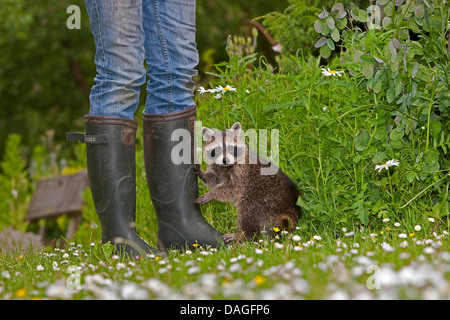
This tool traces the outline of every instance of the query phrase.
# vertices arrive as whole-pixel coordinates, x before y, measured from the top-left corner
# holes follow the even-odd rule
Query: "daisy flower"
[[[421,230],[421,226],[420,225],[416,225],[414,228],[414,230],[419,231]]]
[[[216,93],[216,95],[214,96],[216,99],[220,99],[226,92],[236,92],[236,88],[235,87],[231,85],[227,85],[224,87],[220,85],[219,85],[215,87],[217,88],[211,89],[205,89],[202,85],[197,91],[201,94],[199,95],[203,95],[205,93]]]
[[[231,91],[236,92],[236,88],[235,88],[232,86],[228,85],[224,88],[222,88],[222,92],[224,93],[228,91]]]
[[[338,75],[339,77],[343,76],[340,74],[344,73],[344,71],[340,71],[330,70],[328,67],[327,69],[323,68],[322,69],[322,75],[325,76],[334,76]]]
[[[428,220],[430,222],[435,222],[435,219],[431,217],[429,217]]]
[[[45,268],[41,265],[37,265],[36,270],[39,271],[43,271],[44,269]]]
[[[202,86],[197,90],[202,96],[204,93],[210,92],[211,91],[207,90]]]
[[[393,159],[388,161],[384,164],[378,165],[375,166],[375,170],[378,170],[379,173],[384,169],[388,170],[389,167],[394,166],[399,166],[399,161],[395,159]]]

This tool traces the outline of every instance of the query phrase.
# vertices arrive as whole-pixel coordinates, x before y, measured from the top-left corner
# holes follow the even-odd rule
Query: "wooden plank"
[[[82,194],[89,184],[88,180],[87,171],[81,171],[74,175],[62,176],[39,181],[29,209],[27,213],[26,219],[31,222],[44,218],[55,218],[61,215],[75,213],[80,211],[83,205]]]

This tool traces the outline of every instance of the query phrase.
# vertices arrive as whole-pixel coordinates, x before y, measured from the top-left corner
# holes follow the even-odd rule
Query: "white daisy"
[[[384,169],[388,170],[389,167],[394,166],[399,166],[399,161],[394,159],[388,161],[384,164],[378,165],[375,166],[375,170],[378,170],[378,172],[381,172],[383,168]]]
[[[344,73],[344,71],[340,71],[330,70],[328,67],[327,69],[323,68],[322,69],[322,75],[325,76],[334,76],[338,75],[339,77],[343,76],[340,74]]]
[[[197,91],[202,95],[205,93],[209,92],[209,90],[206,90],[202,85]]]

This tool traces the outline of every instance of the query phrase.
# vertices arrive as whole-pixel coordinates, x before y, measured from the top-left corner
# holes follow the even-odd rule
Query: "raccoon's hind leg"
[[[227,244],[234,241],[240,241],[243,236],[242,232],[238,233],[229,233],[222,236],[221,239],[225,242],[223,243]]]
[[[238,242],[242,241],[249,240],[255,237],[257,235],[254,233],[247,234],[243,231],[236,233],[229,233],[222,236],[221,239],[227,244],[234,241]]]

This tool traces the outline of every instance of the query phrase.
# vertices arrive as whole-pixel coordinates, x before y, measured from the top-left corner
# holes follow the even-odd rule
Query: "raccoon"
[[[193,202],[202,205],[214,200],[223,202],[232,201],[238,212],[237,222],[240,232],[227,234],[221,238],[226,243],[243,238],[248,240],[260,235],[263,231],[271,237],[275,227],[286,230],[293,230],[301,214],[301,209],[296,204],[299,194],[294,182],[277,167],[274,174],[264,175],[260,171],[273,165],[250,150],[241,136],[241,124],[237,121],[229,130],[215,132],[203,126],[202,132],[205,142],[203,148],[204,159],[209,165],[206,171],[202,171],[199,164],[193,166],[196,174],[202,181],[211,190],[198,198]]]

